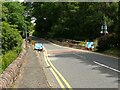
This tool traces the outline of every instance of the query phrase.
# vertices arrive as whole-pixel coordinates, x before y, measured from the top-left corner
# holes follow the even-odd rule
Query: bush
[[[81,46],[86,46],[86,42],[82,41],[78,44]]]
[[[2,67],[0,67],[0,72],[4,70],[6,69],[4,68],[7,68],[9,64],[13,62],[13,59],[14,61],[20,52],[21,52],[22,38],[18,30],[14,28],[12,28],[10,24],[4,21],[5,22],[2,22],[3,27],[2,28],[2,54],[3,54],[1,58],[0,59],[3,59],[1,61]]]
[[[1,74],[3,69],[2,68],[2,56],[0,56],[0,74]]]
[[[20,34],[17,29],[11,28],[13,27],[9,26],[11,25],[6,22],[3,22],[2,25],[3,25],[2,30],[2,52],[4,55],[7,51],[12,50],[16,47],[20,47],[22,44],[22,36],[21,38]]]
[[[22,49],[21,46],[18,46],[14,48],[14,50],[18,55],[20,53]]]
[[[5,70],[8,66],[9,64],[13,62],[13,60],[15,60],[17,56],[17,54],[14,50],[10,50],[12,51],[8,51],[5,55],[2,56],[2,70]]]
[[[114,33],[106,35],[105,35],[99,38],[98,41],[98,50],[101,51],[107,50],[107,49],[119,47],[120,44],[118,35],[117,35]]]

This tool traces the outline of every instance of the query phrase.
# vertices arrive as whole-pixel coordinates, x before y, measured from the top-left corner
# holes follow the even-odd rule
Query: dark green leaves
[[[20,47],[22,43],[22,39],[17,29],[11,28],[11,27],[7,22],[3,22],[2,25],[3,25],[2,28],[2,50],[3,54],[10,50],[14,49],[14,48],[19,46]]]
[[[34,32],[38,33],[42,33],[37,36],[39,36],[44,35],[45,37],[50,35],[50,37],[67,38],[73,39],[84,40],[87,38],[87,39],[92,40],[100,36],[101,26],[105,21],[107,24],[109,33],[116,32],[118,19],[117,13],[118,11],[118,3],[107,3],[109,2],[103,3],[95,3],[91,2],[87,3],[79,2],[70,3],[72,2],[65,3],[61,2],[57,3],[59,2],[55,3],[33,3],[33,16],[37,18],[35,29],[37,30]],[[47,18],[45,22],[43,19],[45,17]]]

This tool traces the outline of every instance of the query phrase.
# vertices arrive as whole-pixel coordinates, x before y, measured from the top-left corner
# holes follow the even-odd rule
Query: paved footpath
[[[26,53],[25,61],[22,67],[21,72],[16,82],[15,83],[14,87],[17,88],[49,88],[49,86],[47,82],[47,80],[42,67],[42,63],[41,63],[40,59],[38,59],[37,55],[33,49],[32,46],[28,49],[27,55]]]

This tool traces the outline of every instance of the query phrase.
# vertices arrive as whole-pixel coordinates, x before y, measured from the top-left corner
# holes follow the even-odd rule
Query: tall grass
[[[17,57],[21,51],[21,47],[18,47],[14,48],[14,49],[7,52],[3,55],[0,57],[0,73],[1,73],[14,61]]]

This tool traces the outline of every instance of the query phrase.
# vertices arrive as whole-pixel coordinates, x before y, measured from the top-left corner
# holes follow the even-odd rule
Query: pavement
[[[41,60],[38,58],[36,53],[33,49],[32,46],[30,46],[26,55],[24,59],[25,59],[25,61],[21,69],[21,72],[17,80],[14,85],[14,88],[50,88],[49,83],[48,85],[47,79],[46,77],[43,69]]]

